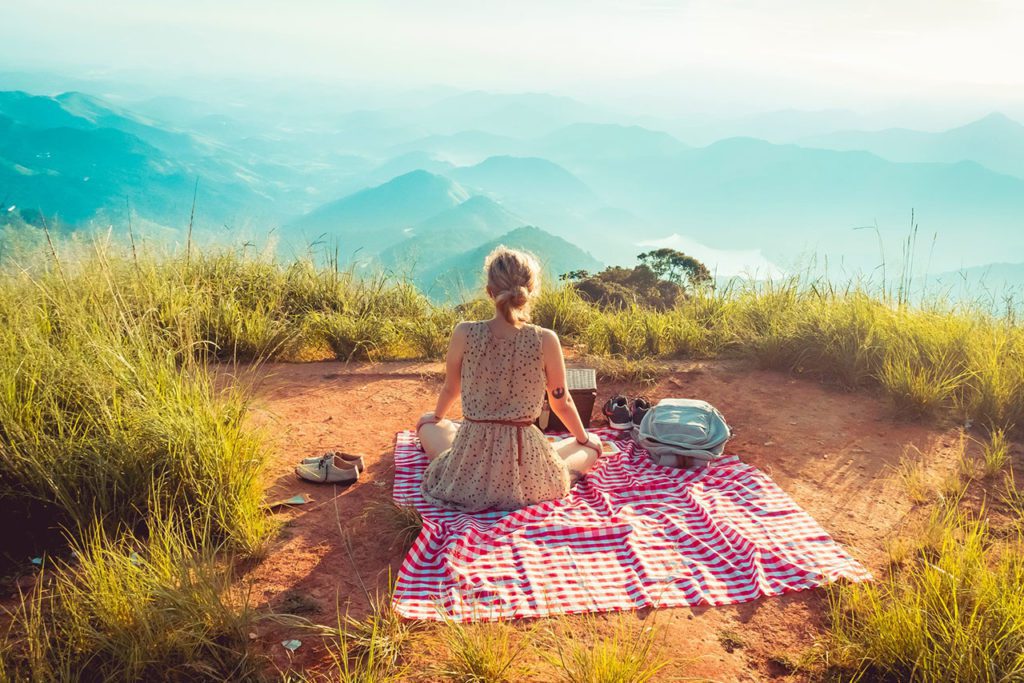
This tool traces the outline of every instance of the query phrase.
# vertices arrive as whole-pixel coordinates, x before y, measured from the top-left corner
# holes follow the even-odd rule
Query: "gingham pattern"
[[[603,440],[614,440],[623,452],[603,457],[594,470],[564,499],[535,505],[515,512],[460,513],[426,503],[419,490],[427,460],[413,431],[397,434],[394,497],[397,503],[415,506],[423,515],[424,527],[400,569],[394,593],[395,608],[403,617],[430,620],[482,621],[643,608],[733,604],[815,587],[837,580],[864,581],[872,576],[766,475],[731,455],[702,470],[686,471],[652,465],[644,451],[617,432],[598,430]]]

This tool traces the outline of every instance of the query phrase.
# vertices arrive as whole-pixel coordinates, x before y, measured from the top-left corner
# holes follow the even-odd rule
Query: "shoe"
[[[638,428],[647,412],[651,409],[652,405],[648,399],[644,397],[638,397],[633,400],[632,407],[632,426]]]
[[[606,403],[603,408],[603,413],[608,420],[610,427],[621,430],[631,429],[632,425],[632,418],[626,397],[617,395],[610,399]]]
[[[339,451],[326,451],[323,455],[305,458],[301,462],[304,464],[316,464],[325,458],[329,458],[333,456],[337,457],[345,461],[353,464],[360,474],[365,471],[365,465],[362,455],[350,454]]]
[[[302,479],[316,483],[353,484],[358,480],[360,472],[353,462],[344,460],[337,456],[325,455],[313,463],[300,463],[295,469],[296,475]]]

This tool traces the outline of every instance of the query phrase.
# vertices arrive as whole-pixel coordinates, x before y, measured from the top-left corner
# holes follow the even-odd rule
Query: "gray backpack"
[[[639,426],[634,428],[633,437],[637,444],[649,452],[652,460],[657,464],[693,468],[703,467],[722,456],[726,442],[731,436],[731,430],[720,412],[706,401],[691,399],[676,399],[668,398],[660,401],[646,413]]]

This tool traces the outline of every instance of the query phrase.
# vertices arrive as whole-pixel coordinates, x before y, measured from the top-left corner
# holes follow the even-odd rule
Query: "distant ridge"
[[[663,156],[673,154],[688,148],[686,144],[667,133],[634,125],[628,126],[615,124],[575,123],[559,129],[541,138],[534,143],[539,154],[553,158],[577,159]]]
[[[337,247],[345,260],[358,253],[371,255],[397,243],[410,234],[413,226],[441,212],[456,206],[468,199],[469,193],[452,179],[417,169],[375,187],[363,190],[323,205],[283,228],[286,235],[310,242],[320,240]]]
[[[945,162],[974,161],[994,171],[1024,178],[1024,125],[1000,113],[992,113],[982,118],[958,127],[939,132],[925,132],[901,128],[894,128],[877,131],[846,131],[802,139],[799,144],[839,150],[865,150],[892,161],[909,162]]]
[[[407,238],[382,252],[379,258],[382,265],[414,275],[433,268],[438,262],[464,251],[470,246],[495,238],[518,227],[526,225],[525,221],[489,198],[477,195],[414,226]]]
[[[499,197],[523,203],[573,204],[595,202],[594,192],[582,181],[566,169],[551,161],[537,157],[493,156],[473,166],[455,168],[449,172],[449,176],[466,185]]]
[[[595,271],[602,267],[601,262],[579,247],[534,226],[523,226],[478,246],[446,259],[424,273],[421,280],[430,285],[424,288],[432,297],[444,300],[457,300],[466,296],[477,296],[482,291],[483,275],[482,267],[486,256],[498,245],[529,251],[537,256],[541,263],[544,278],[548,286],[563,273],[580,269]]]

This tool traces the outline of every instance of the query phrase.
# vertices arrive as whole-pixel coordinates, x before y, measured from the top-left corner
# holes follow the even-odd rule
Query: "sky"
[[[5,69],[48,69],[97,73],[123,70],[152,73],[154,77],[205,78],[230,76],[372,83],[403,87],[438,84],[501,91],[547,91],[668,108],[755,110],[798,108],[897,106],[906,100],[1014,102],[1024,86],[1024,2],[1013,0],[680,0],[519,0],[511,3],[480,0],[388,0],[357,2],[318,0],[177,1],[117,0],[89,3],[78,0],[4,0],[0,16],[0,65]]]

